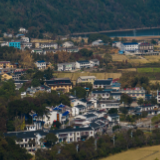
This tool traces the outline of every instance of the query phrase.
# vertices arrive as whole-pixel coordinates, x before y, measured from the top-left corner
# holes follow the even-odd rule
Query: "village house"
[[[5,81],[13,78],[11,77],[13,76],[6,74],[8,73],[5,73],[1,75],[1,81]]]
[[[29,38],[27,37],[21,37],[21,42],[24,43],[29,43]]]
[[[93,84],[96,79],[96,77],[94,76],[82,76],[77,79],[77,83],[89,83]]]
[[[97,102],[97,107],[98,109],[102,109],[109,110],[113,108],[118,109],[119,109],[120,105],[120,101],[112,100],[102,100],[104,99],[100,100]]]
[[[120,50],[124,52],[137,52],[139,48],[139,47],[138,43],[122,43],[121,46]]]
[[[62,91],[65,93],[70,91],[72,88],[72,84],[69,78],[56,78],[52,80],[47,80],[45,81],[45,85],[51,87],[51,90]]]
[[[43,60],[35,62],[36,67],[37,65],[38,70],[46,69],[46,62]]]
[[[140,98],[143,98],[141,99],[145,100],[145,91],[142,86],[142,88],[135,87],[137,88],[125,88],[120,90],[121,93],[123,94],[123,93],[127,94],[131,97],[136,100]]]
[[[101,39],[97,39],[99,40],[93,41],[91,45],[94,46],[99,46],[104,45],[103,41]]]
[[[71,71],[76,69],[76,63],[75,62],[72,62],[68,63],[58,63],[57,65],[58,69],[56,70],[61,71]]]
[[[102,88],[103,89],[107,89],[111,88],[112,84],[112,79],[109,79],[105,80],[95,80],[93,86],[94,89]]]
[[[69,48],[74,46],[74,43],[70,41],[67,41],[63,43],[62,46],[64,48]]]
[[[19,32],[24,33],[28,33],[28,30],[24,29],[26,28],[20,27],[19,30]]]
[[[41,43],[40,46],[42,48],[52,48],[57,49],[58,48],[58,44],[56,43]]]
[[[0,67],[1,69],[6,68],[13,68],[13,66],[10,61],[0,61]]]
[[[149,43],[148,43],[144,42],[146,43],[141,43],[139,46],[139,52],[143,53],[148,52],[153,52],[154,50],[154,45],[153,45]]]

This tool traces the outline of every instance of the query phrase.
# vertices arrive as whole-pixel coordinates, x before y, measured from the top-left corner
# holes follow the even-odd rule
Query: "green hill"
[[[46,31],[58,34],[63,34],[75,32],[82,32],[106,30],[125,28],[144,27],[156,26],[160,25],[160,1],[156,0],[155,1],[151,0],[0,0],[0,29],[5,32],[7,28],[17,30],[20,26],[25,27],[31,30],[35,27],[41,32]]]

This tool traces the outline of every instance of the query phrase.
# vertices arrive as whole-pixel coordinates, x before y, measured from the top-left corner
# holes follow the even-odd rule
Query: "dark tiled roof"
[[[76,128],[66,129],[54,130],[50,130],[50,133],[54,133],[55,134],[59,133],[72,132],[85,131],[92,130],[92,128],[90,127],[86,127],[88,128]]]
[[[108,116],[113,117],[111,118],[115,117],[119,117],[119,115],[117,114],[108,114]]]
[[[64,80],[64,79],[60,80],[47,80],[46,83],[48,85],[57,85],[68,84],[72,84],[70,80],[68,79]]]
[[[87,61],[76,61],[79,63],[89,63],[89,61],[85,60]]]
[[[111,93],[111,96],[117,95],[121,95],[121,93]]]
[[[8,136],[9,137],[26,138],[34,138],[36,134],[45,135],[48,133],[46,132],[42,131],[44,130],[39,130],[37,131],[31,131],[17,132],[8,132],[3,135],[6,137]]]
[[[96,115],[91,113],[91,114],[84,115],[86,118],[97,117]]]
[[[94,91],[91,93],[96,94],[100,94],[109,93],[111,92],[103,91]]]
[[[83,98],[79,100],[83,102],[85,103],[88,101],[84,98]]]
[[[94,85],[111,85],[112,80],[95,80],[94,83]]]
[[[74,107],[81,109],[86,107],[83,105],[78,105]]]

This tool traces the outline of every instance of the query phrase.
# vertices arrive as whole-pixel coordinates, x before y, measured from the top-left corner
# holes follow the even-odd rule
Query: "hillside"
[[[0,30],[5,31],[9,28],[16,30],[21,26],[25,27],[31,30],[33,30],[35,26],[41,32],[46,31],[58,34],[70,33],[75,32],[95,31],[117,29],[124,28],[145,27],[156,26],[160,25],[160,1],[146,0],[83,0],[0,0]]]

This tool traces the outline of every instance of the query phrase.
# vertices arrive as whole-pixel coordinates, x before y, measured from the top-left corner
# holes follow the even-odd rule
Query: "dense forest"
[[[57,34],[63,34],[76,32],[89,31],[95,31],[116,29],[125,28],[160,26],[160,1],[146,0],[86,0],[57,0],[22,0],[0,0],[0,29],[3,31],[10,29],[18,30],[19,27],[25,27],[30,30],[36,30],[40,33],[46,31],[51,32]]]

